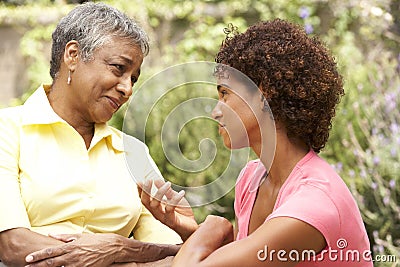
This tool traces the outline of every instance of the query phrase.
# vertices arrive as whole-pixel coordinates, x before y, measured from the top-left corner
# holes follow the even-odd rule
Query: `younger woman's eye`
[[[226,90],[222,90],[221,89],[220,94],[222,98],[227,95],[227,91]]]

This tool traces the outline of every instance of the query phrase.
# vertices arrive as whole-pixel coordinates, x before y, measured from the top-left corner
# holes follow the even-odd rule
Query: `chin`
[[[225,147],[231,150],[237,149],[241,149],[244,148],[249,147],[249,144],[244,142],[232,142],[232,140],[231,139],[227,140],[224,137],[224,143]]]
[[[101,124],[106,123],[111,120],[112,116],[111,114],[111,116],[107,115],[108,116],[99,116],[95,121],[96,124]]]
[[[228,148],[232,150],[238,149],[241,149],[249,147],[248,145],[238,145],[232,146],[232,145],[229,147]]]
[[[229,143],[225,142],[224,143],[225,147],[231,150],[233,149],[230,142]]]

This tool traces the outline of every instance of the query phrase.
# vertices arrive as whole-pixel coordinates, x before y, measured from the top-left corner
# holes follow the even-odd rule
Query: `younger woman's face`
[[[255,86],[254,84],[245,82],[240,82],[231,75],[232,77],[219,79],[217,87],[219,100],[212,113],[212,117],[219,122],[219,134],[222,136],[225,146],[231,149],[241,148],[251,146],[252,143],[260,141],[261,135],[258,118],[262,115],[262,110],[260,107],[260,94],[257,88],[248,88],[251,86]]]

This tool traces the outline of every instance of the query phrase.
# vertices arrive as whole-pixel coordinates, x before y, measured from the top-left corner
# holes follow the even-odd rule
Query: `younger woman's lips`
[[[224,126],[220,124],[219,127],[219,134],[222,134],[223,131],[227,131],[226,130]]]

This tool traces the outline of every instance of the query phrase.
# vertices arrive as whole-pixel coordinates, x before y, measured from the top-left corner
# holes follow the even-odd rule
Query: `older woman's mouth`
[[[107,97],[109,104],[110,102],[111,107],[116,110],[119,109],[122,104],[118,99],[113,97],[107,96],[106,99]]]

